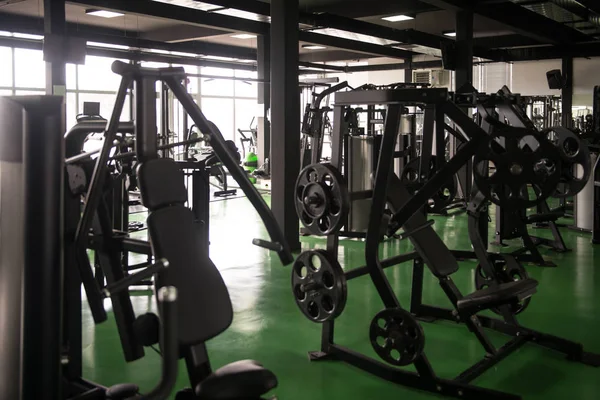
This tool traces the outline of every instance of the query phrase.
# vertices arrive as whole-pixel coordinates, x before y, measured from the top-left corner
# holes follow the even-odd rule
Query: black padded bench
[[[176,399],[232,400],[247,399],[257,399],[278,385],[274,374],[255,361],[249,360],[235,362],[212,372],[206,351],[205,342],[226,330],[231,324],[233,317],[233,309],[227,288],[217,268],[203,249],[192,210],[185,206],[187,195],[182,171],[172,159],[151,159],[138,167],[138,176],[142,202],[149,211],[147,222],[149,235],[154,257],[169,259],[169,266],[156,283],[157,287],[172,285],[178,289],[178,331],[181,356],[186,358],[193,391],[181,391]]]

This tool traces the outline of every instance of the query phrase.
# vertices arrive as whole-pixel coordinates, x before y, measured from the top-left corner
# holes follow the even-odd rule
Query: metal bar
[[[115,105],[110,120],[107,125],[105,133],[105,144],[98,158],[89,184],[89,188],[85,200],[85,204],[79,224],[75,236],[75,244],[84,250],[87,246],[88,233],[91,227],[96,210],[101,200],[107,166],[108,159],[110,155],[111,144],[114,140],[119,127],[119,123],[128,89],[131,83],[129,78],[123,76],[115,101]]]
[[[122,279],[106,286],[106,287],[103,291],[103,295],[108,298],[119,293],[124,290],[128,290],[129,287],[138,284],[142,281],[151,277],[169,267],[169,262],[165,259],[160,259],[154,264],[148,266],[143,270],[134,274],[129,275]]]
[[[157,149],[158,145],[157,140],[157,128],[156,124],[157,120],[156,109],[156,77],[139,76],[135,78],[134,85],[136,104],[136,117],[135,134],[136,136],[135,149],[137,155],[138,161],[144,162],[158,157]]]
[[[351,49],[352,51],[376,55],[394,58],[406,59],[412,57],[413,53],[408,51],[379,45],[361,41],[343,38],[335,36],[305,31],[301,31],[299,34],[299,40],[309,43],[344,49]]]
[[[393,172],[394,160],[393,155],[399,130],[402,108],[401,104],[392,104],[387,108],[385,127],[378,160],[373,191],[373,197],[371,201],[370,215],[365,242],[365,260],[372,280],[383,302],[387,308],[398,308],[400,304],[388,280],[383,272],[379,258],[379,246],[383,220],[383,214],[387,201],[387,189],[390,177]]]
[[[300,127],[297,121],[300,107],[298,92],[298,40],[298,0],[272,0],[271,5],[271,94],[272,98],[271,111],[271,158],[272,204],[273,211],[279,225],[283,230],[285,238],[293,250],[300,250],[299,231],[299,222],[295,207],[295,197],[294,186],[289,182],[295,182],[300,171]]]
[[[380,262],[382,269],[388,268],[415,259],[419,256],[417,252],[410,252],[412,253],[403,254],[386,259]],[[347,280],[349,280],[366,275],[370,272],[367,265],[356,268],[350,270],[345,272],[345,276]]]
[[[271,73],[270,37],[266,35],[262,35],[257,38],[257,78],[265,81],[257,85],[257,102],[261,105],[257,128],[258,132],[257,143],[254,144],[257,146],[257,154],[259,166],[264,164],[266,159],[270,159],[271,141],[271,127],[268,115],[271,105],[271,87],[270,83]]]
[[[410,62],[408,61],[404,63],[378,64],[374,65],[356,66],[351,66],[345,67],[345,71],[350,73],[355,72],[378,71],[403,70],[407,71],[411,71],[415,69],[443,68],[443,64],[441,60],[427,61],[414,62]],[[410,75],[410,79],[406,81],[406,74],[405,77],[405,82],[412,82],[412,72],[405,72]]]
[[[574,73],[573,66],[573,57],[562,57],[562,74],[564,81],[564,85],[561,92],[562,108],[561,110],[562,126],[566,128],[571,128],[573,124],[573,116],[572,112],[573,100],[573,83],[574,79],[573,74]]]
[[[492,356],[487,356],[483,359],[466,370],[459,375],[454,380],[458,382],[465,383],[471,382],[514,352],[531,340],[531,337],[523,336],[517,336],[498,349],[497,353]]]

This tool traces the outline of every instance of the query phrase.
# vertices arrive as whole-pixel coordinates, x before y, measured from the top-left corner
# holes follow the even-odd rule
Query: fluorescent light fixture
[[[31,34],[19,33],[13,33],[13,36],[17,38],[35,40],[40,40],[44,39],[44,36],[40,35]]]
[[[106,18],[113,18],[122,16],[125,14],[121,13],[112,11],[95,9],[88,9],[84,12],[88,15],[89,15]]]
[[[231,36],[232,38],[245,39],[252,39],[257,37],[256,35],[243,33],[241,34],[236,34]]]
[[[415,18],[407,15],[394,15],[392,16],[383,17],[382,19],[391,22],[398,22],[403,21],[412,20]]]
[[[303,49],[314,50],[326,49],[328,47],[320,45],[314,45],[310,44],[306,45],[307,44],[303,45],[302,46]]]
[[[443,32],[443,35],[450,37],[456,37],[457,35],[458,34],[454,31],[450,31],[446,32]]]

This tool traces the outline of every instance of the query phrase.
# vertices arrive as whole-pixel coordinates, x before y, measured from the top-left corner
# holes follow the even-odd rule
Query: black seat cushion
[[[147,220],[150,239],[155,257],[168,259],[169,267],[157,278],[157,287],[172,285],[178,289],[179,299],[177,303],[178,311],[178,335],[181,346],[189,346],[204,342],[224,331],[232,323],[233,311],[229,294],[219,271],[204,251],[200,237],[200,228],[194,222],[193,212],[185,206],[178,205],[165,208],[152,212]]]
[[[266,369],[258,362],[251,360],[244,360],[229,364],[217,370],[202,382],[196,386],[195,392],[199,399],[204,400],[223,400],[246,399],[258,399],[267,392],[276,387],[278,383],[275,375],[270,371]]]
[[[175,161],[171,159],[164,158],[146,161],[138,167],[137,172],[140,191],[143,205],[150,210],[153,210],[173,204],[184,204],[187,200],[187,191],[185,186],[183,173]]]
[[[482,290],[477,291],[460,299],[457,303],[458,310],[467,313],[472,313],[491,308],[508,304],[517,303],[529,297],[535,293],[538,282],[533,279],[525,279],[517,281],[501,284],[496,287],[488,287]]]

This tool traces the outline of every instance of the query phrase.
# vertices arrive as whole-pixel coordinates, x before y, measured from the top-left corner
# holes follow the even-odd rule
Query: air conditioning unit
[[[413,71],[413,83],[422,84],[429,84],[434,87],[448,87],[450,84],[450,71],[446,70],[421,70],[417,71]]]

